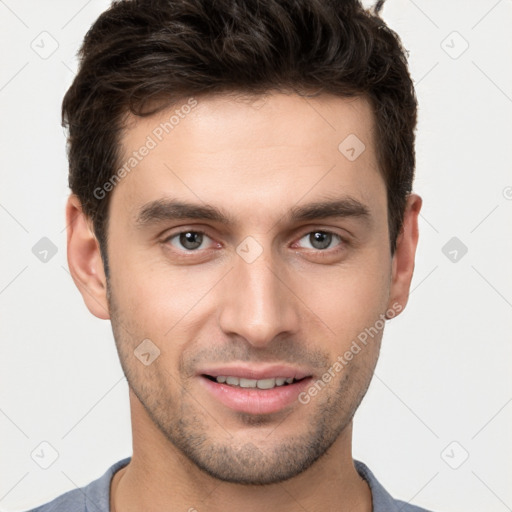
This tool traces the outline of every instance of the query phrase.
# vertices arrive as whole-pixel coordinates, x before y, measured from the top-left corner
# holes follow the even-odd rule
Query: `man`
[[[116,463],[99,479],[36,509],[40,511],[271,511],[322,510],[380,512],[425,510],[392,498],[365,464],[351,458],[352,418],[368,388],[378,357],[385,321],[401,313],[407,302],[417,244],[420,197],[412,193],[416,100],[400,40],[378,16],[382,1],[369,13],[357,1],[294,0],[120,0],[98,18],[83,42],[79,72],[63,101],[63,120],[69,129],[70,195],[67,205],[69,269],[91,314],[110,321],[123,369],[129,384],[134,456]]]

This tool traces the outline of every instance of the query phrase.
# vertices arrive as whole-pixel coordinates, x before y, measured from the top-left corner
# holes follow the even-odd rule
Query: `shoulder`
[[[114,464],[99,478],[93,481],[86,486],[69,491],[61,495],[49,502],[25,512],[71,512],[87,512],[91,511],[100,512],[109,512],[110,506],[110,483],[114,473],[129,463],[132,457],[128,457],[119,461]]]
[[[372,494],[373,508],[373,512],[434,512],[429,510],[410,504],[401,500],[394,499],[377,479],[371,470],[363,463],[357,460],[354,460],[354,464],[360,476],[367,481]]]

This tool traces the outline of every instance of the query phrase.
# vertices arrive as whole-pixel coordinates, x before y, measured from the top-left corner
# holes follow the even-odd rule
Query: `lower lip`
[[[256,388],[241,388],[215,382],[201,375],[200,380],[202,384],[219,402],[233,410],[250,414],[269,414],[277,412],[298,401],[298,396],[309,384],[311,377],[305,378],[295,383],[264,390]]]

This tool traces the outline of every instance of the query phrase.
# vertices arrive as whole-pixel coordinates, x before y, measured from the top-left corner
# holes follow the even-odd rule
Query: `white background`
[[[417,177],[414,190],[424,197],[417,263],[410,302],[404,314],[388,323],[376,375],[355,420],[354,457],[365,462],[393,496],[438,511],[469,512],[504,512],[512,509],[512,390],[510,373],[512,298],[512,181],[510,149],[512,145],[512,1],[388,0],[382,16],[401,37],[410,54],[410,65],[420,105],[417,139]],[[119,364],[109,323],[90,316],[67,270],[64,207],[68,191],[64,133],[60,125],[60,104],[76,70],[75,54],[88,27],[108,5],[107,0],[39,1],[0,0],[0,38],[3,58],[0,68],[1,183],[0,194],[1,259],[0,273],[0,511],[19,511],[47,501],[68,490],[90,483],[118,459],[131,455],[131,433],[126,382]],[[43,440],[53,445],[59,456],[45,471],[30,456]],[[42,237],[48,237],[56,246],[57,254],[44,264],[31,251]],[[469,249],[453,263],[441,249],[454,236]],[[49,52],[58,44],[55,52],[43,60],[34,49]]]

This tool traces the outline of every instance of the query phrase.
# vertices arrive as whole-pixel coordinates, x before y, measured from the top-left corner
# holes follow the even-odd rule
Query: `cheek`
[[[133,253],[119,254],[111,266],[112,283],[115,290],[118,302],[122,310],[136,317],[142,322],[146,320],[151,320],[151,326],[166,318],[168,323],[172,323],[174,309],[178,315],[181,308],[186,306],[190,296],[194,294],[194,285],[182,277],[179,271],[173,269],[169,266],[162,265],[161,261],[156,261],[152,251],[138,254],[134,251]]]
[[[386,311],[389,293],[389,264],[385,261],[380,261],[378,256],[366,262],[359,260],[354,264],[326,269],[313,273],[303,272],[296,279],[292,288],[314,314],[313,318],[316,318],[316,329],[320,328],[332,338],[339,349],[340,343],[348,343],[362,331],[374,324],[381,314]]]
[[[217,304],[211,304],[215,285],[225,272],[225,269],[208,269],[200,265],[186,268],[183,266],[174,268],[162,261],[152,261],[127,256],[113,266],[112,279],[113,291],[123,322],[128,322],[131,337],[138,340],[149,338],[158,346],[164,359],[180,353],[187,344],[194,340],[201,327],[200,319],[213,318]]]

